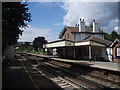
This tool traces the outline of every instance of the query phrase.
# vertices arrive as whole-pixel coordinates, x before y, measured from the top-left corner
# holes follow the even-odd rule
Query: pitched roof
[[[71,31],[72,32],[79,32],[79,27],[70,27],[66,26],[65,28]]]
[[[97,42],[103,44],[107,46],[109,46],[113,43],[112,42],[104,39],[97,38],[97,37],[90,36],[86,38],[85,39],[80,41],[80,42],[87,41],[92,41]]]
[[[120,43],[120,38],[118,39],[117,39],[112,43],[110,47],[114,47],[114,44],[115,46],[117,42]]]
[[[66,30],[68,30],[72,33],[87,33],[100,34],[105,34],[105,33],[100,31],[98,32],[93,32],[93,28],[87,28],[89,27],[85,28],[85,32],[79,32],[79,27],[78,26],[72,27],[74,26],[65,26],[63,30],[60,32],[60,36],[62,37]]]
[[[88,28],[90,27],[85,28],[85,32],[79,32],[79,27],[77,26],[78,27],[66,26],[63,28],[66,29],[72,32],[73,32],[77,33],[75,32],[80,33],[93,33],[93,29],[94,28]],[[105,33],[100,31],[98,32],[94,32],[95,33]]]

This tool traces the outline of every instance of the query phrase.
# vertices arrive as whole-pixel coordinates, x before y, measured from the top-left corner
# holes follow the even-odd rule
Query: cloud
[[[118,3],[116,2],[71,2],[67,1],[69,2],[65,2],[61,5],[61,9],[62,7],[66,12],[65,16],[63,17],[64,21],[63,24],[66,25],[70,25],[74,26],[77,22],[78,24],[78,20],[81,18],[84,18],[87,26],[88,24],[89,26],[89,24],[93,19],[97,19],[95,20],[99,23],[100,27],[102,27],[105,32],[110,32],[115,29],[113,28],[117,26],[116,22],[117,24],[118,14]],[[109,27],[110,25],[110,29]],[[111,25],[112,24],[114,25]]]
[[[120,34],[120,27],[117,26],[113,29]]]
[[[105,32],[111,33],[112,30],[113,32],[113,30],[118,32],[119,34],[118,30],[114,29],[117,27],[118,27],[118,23],[117,19],[112,19],[114,20],[111,20],[107,26],[103,26],[103,29],[107,31]]]
[[[54,37],[52,30],[48,28],[41,28],[29,26],[29,28],[25,29],[22,36],[19,37],[21,38],[17,41],[23,41],[24,42],[28,41],[32,42],[33,41],[35,37],[42,36],[44,36],[45,37],[47,41],[52,41],[57,37]]]

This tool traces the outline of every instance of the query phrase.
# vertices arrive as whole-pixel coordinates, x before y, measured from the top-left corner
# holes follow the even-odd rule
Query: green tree
[[[111,34],[106,34],[105,37],[106,40],[114,41],[115,39],[120,38],[120,35],[117,34],[117,32],[113,31],[112,30]]]
[[[30,46],[30,42],[25,42],[24,46],[26,49]]]
[[[45,37],[38,37],[34,39],[33,43],[33,47],[34,47],[37,52],[38,50],[43,48],[43,44],[46,44],[47,42],[45,39]]]
[[[21,36],[23,31],[22,29],[24,29],[28,27],[27,25],[28,24],[26,23],[31,21],[31,15],[32,14],[28,13],[29,8],[28,10],[27,4],[28,5],[27,3],[15,2],[3,2],[2,5],[2,49],[3,53],[4,51],[7,46],[7,45],[11,45],[16,43],[19,38],[20,34]]]
[[[34,49],[32,44],[30,43],[32,42],[24,42],[24,44],[23,44],[17,49],[15,50],[18,52],[28,52],[29,53],[33,51]]]
[[[107,34],[107,32],[104,37],[106,40],[110,40],[111,42],[111,38],[110,34]]]
[[[118,38],[120,38],[120,36],[116,33],[118,32],[112,31],[110,35],[111,42],[112,41],[113,41]]]

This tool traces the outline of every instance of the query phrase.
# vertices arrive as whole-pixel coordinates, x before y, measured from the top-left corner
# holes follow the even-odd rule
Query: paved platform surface
[[[71,62],[84,65],[89,65],[90,67],[94,67],[104,69],[116,71],[120,71],[120,63],[107,62],[93,61],[89,62],[91,61],[79,60],[74,60],[64,59],[56,58],[52,58],[52,59],[60,61],[69,62]]]
[[[69,62],[75,63],[83,65],[89,65],[90,67],[94,67],[104,69],[115,71],[119,71],[120,73],[120,63],[110,62],[94,61],[91,61],[91,62],[87,60],[76,60],[66,59],[56,58],[58,57],[54,58],[53,56],[48,56],[42,55],[34,54],[32,55],[37,55],[43,57],[47,57],[58,61]]]
[[[18,90],[25,90],[23,89],[28,90],[49,90],[51,88],[53,90],[60,90],[62,89],[57,87],[59,86],[57,86],[52,82],[48,79],[44,77],[40,76],[32,76],[31,74],[27,74],[30,72],[25,70],[27,69],[24,68],[29,68],[26,63],[26,66],[23,61],[22,63],[23,59],[22,61],[19,61],[20,58],[16,58],[18,59],[11,60],[10,64],[3,64],[2,67],[2,90],[8,90],[10,89],[15,90],[13,89]]]
[[[25,71],[23,67],[17,59],[13,60],[11,60],[10,64],[3,64],[2,67],[2,90],[11,89],[30,89],[31,90],[32,89],[37,90],[31,79],[30,79],[28,75]]]

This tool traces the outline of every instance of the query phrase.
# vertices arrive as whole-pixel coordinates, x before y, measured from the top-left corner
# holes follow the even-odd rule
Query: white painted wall
[[[62,42],[58,42],[50,43],[46,44],[46,48],[56,47],[60,47],[65,46],[65,41],[60,41]]]
[[[112,61],[112,48],[106,48],[106,53],[109,61]]]
[[[76,41],[75,42],[82,40],[83,40],[87,37],[89,36],[93,36],[101,39],[104,39],[104,35],[103,34],[99,34],[87,33],[77,33],[75,34],[74,35],[74,39],[72,39]]]
[[[75,43],[75,46],[81,46],[86,45],[90,45],[90,41],[86,42],[79,42]]]
[[[82,40],[81,34],[80,33],[76,33],[75,38],[75,42],[78,41]]]
[[[87,37],[92,35],[88,33],[87,33],[76,33],[75,39],[75,43],[77,41],[83,40]]]
[[[43,45],[43,48],[48,48],[57,47],[70,46],[74,46],[74,43],[69,41],[59,41],[61,42],[56,42],[50,43]]]
[[[92,36],[102,39],[104,39],[104,35],[102,34],[95,34]]]

